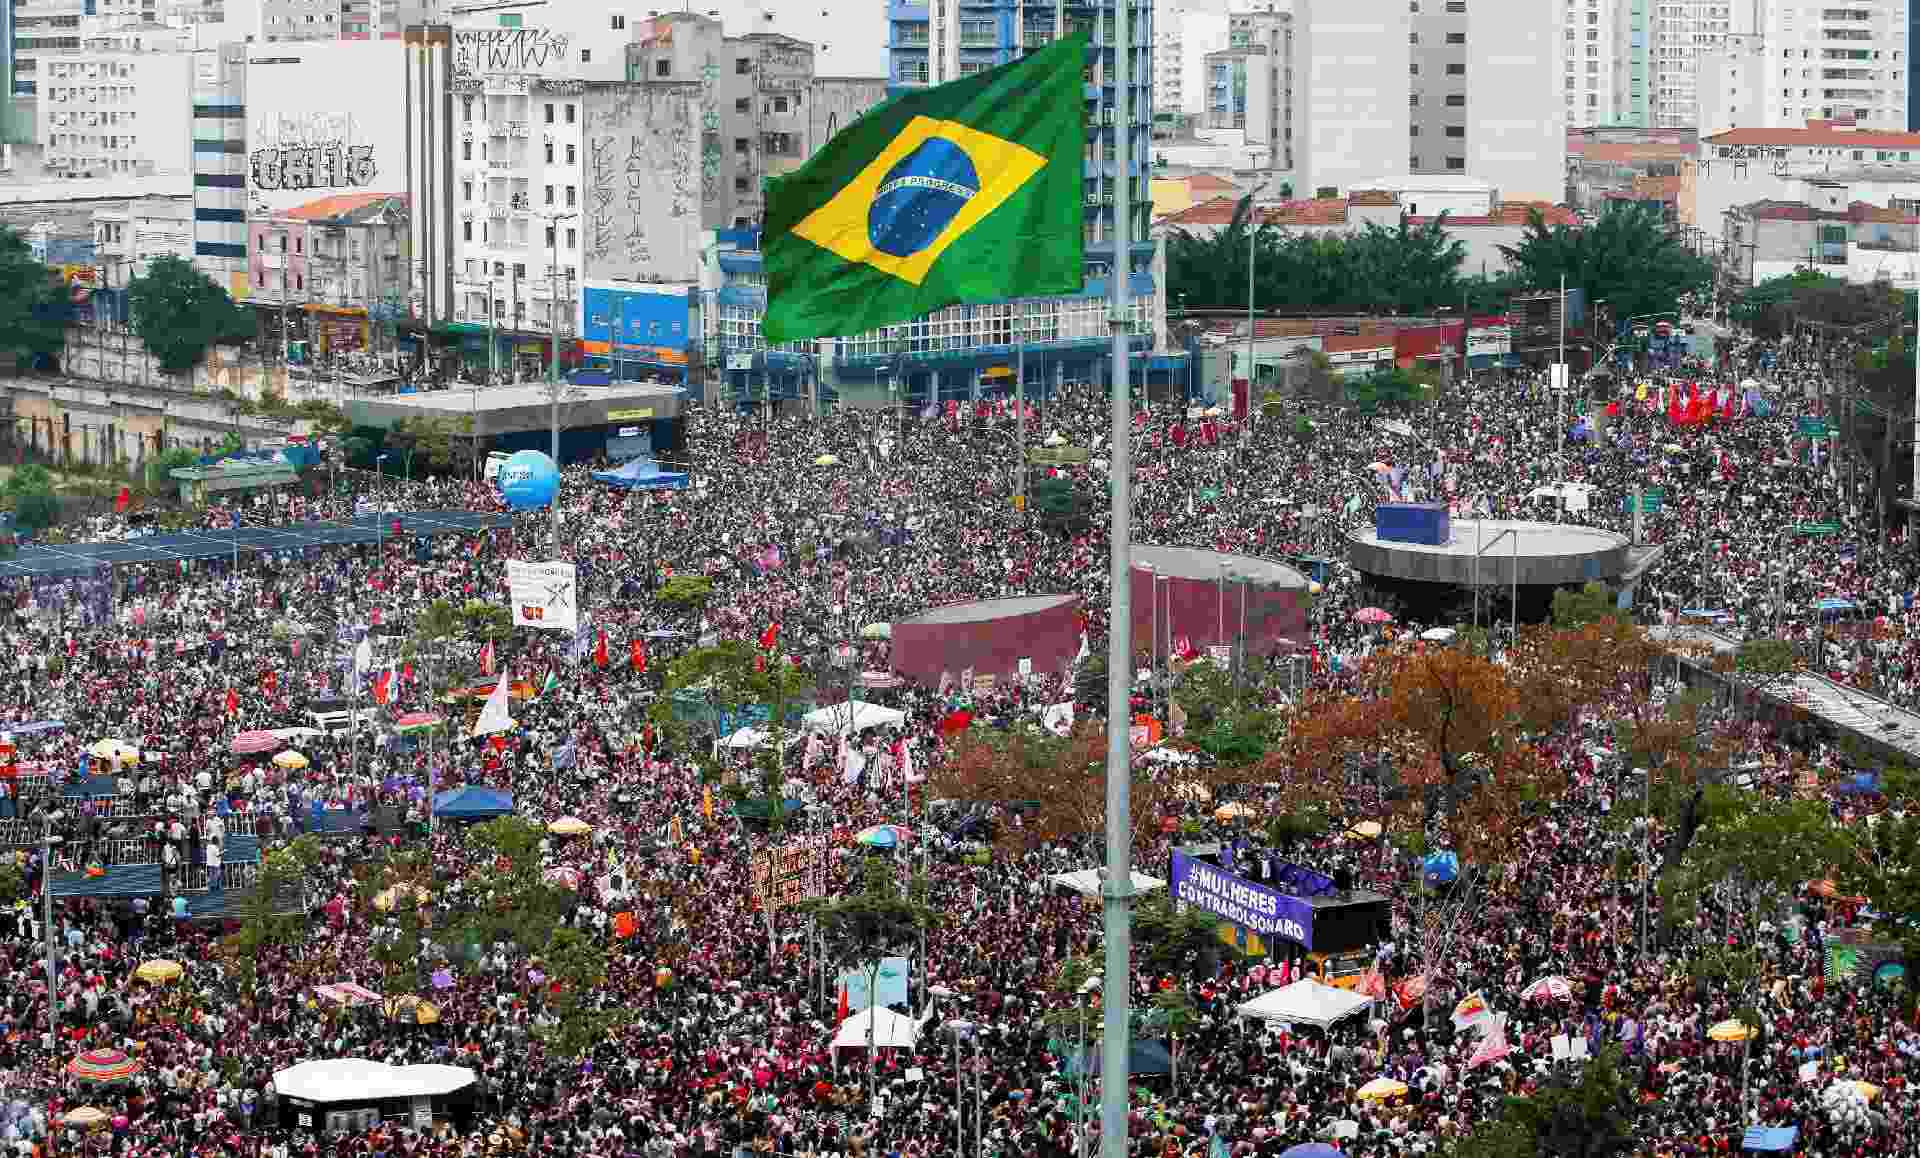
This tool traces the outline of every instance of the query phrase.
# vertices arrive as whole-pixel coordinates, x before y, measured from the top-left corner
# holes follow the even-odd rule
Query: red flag
[[[1184,425],[1176,423],[1170,431],[1170,437],[1176,447],[1184,447],[1187,440],[1187,432]]]
[[[273,669],[269,669],[263,676],[263,688],[270,695],[277,693],[277,671]]]
[[[225,700],[225,712],[230,716],[238,715],[239,703],[236,691],[230,687],[227,692]]]
[[[850,1014],[850,1003],[847,985],[843,984],[839,987],[838,996],[838,1005],[837,1020],[843,1024]]]
[[[376,703],[383,705],[387,703],[390,695],[393,671],[391,667],[379,671],[373,680],[372,695]]]
[[[380,626],[382,623],[382,611],[380,607],[376,606],[370,609],[370,622],[372,626]]]
[[[119,491],[115,500],[115,511],[123,514],[131,506],[131,493],[128,487],[123,486]]]
[[[763,632],[759,640],[759,647],[763,650],[770,650],[776,645],[781,624],[777,621],[773,621]]]
[[[403,665],[401,673],[401,682],[403,686],[413,683],[414,678],[413,669],[410,662]]]
[[[595,647],[593,655],[593,660],[596,666],[604,669],[609,664],[608,642],[605,630],[600,630],[597,634]]]
[[[638,672],[645,672],[647,665],[647,658],[645,640],[636,638],[630,642],[630,664],[633,671]]]
[[[492,641],[488,641],[483,647],[479,656],[479,662],[481,674],[486,675],[495,675],[495,653]]]
[[[1608,417],[1619,417],[1621,408],[1618,401],[1608,402],[1605,408],[1605,412]]]

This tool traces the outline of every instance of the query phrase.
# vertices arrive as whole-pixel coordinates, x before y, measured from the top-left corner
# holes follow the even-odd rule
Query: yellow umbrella
[[[177,979],[183,974],[183,967],[179,962],[167,959],[151,959],[140,964],[133,973],[136,978],[155,984],[164,984]]]
[[[1215,819],[1222,822],[1237,818],[1243,818],[1255,815],[1254,810],[1243,803],[1233,802],[1221,806],[1214,811]]]
[[[101,1109],[89,1106],[82,1106],[69,1111],[64,1117],[64,1121],[70,1125],[88,1127],[104,1124],[110,1120],[109,1115]]]
[[[1383,1100],[1404,1095],[1408,1090],[1406,1084],[1388,1077],[1379,1077],[1365,1084],[1356,1094],[1362,1100]]]
[[[303,754],[295,750],[290,749],[279,752],[272,759],[272,763],[283,769],[298,770],[307,768],[310,763],[309,759]]]
[[[437,1023],[441,1016],[438,1007],[432,1003],[411,994],[388,999],[383,1006],[386,1016],[393,1021],[410,1024],[427,1025]]]
[[[1366,820],[1357,823],[1350,828],[1347,835],[1362,839],[1370,839],[1380,836],[1383,830],[1379,821]]]
[[[138,763],[141,755],[138,747],[121,740],[112,738],[104,738],[95,742],[88,750],[89,754],[96,759],[108,760],[120,763]]]
[[[570,816],[564,816],[549,823],[547,827],[549,832],[558,835],[568,836],[585,834],[591,831],[591,825],[578,817]]]
[[[402,897],[410,895],[418,902],[425,902],[430,899],[431,894],[424,887],[402,884],[390,887],[376,894],[371,901],[372,905],[377,911],[386,912],[392,910]]]
[[[1719,1042],[1733,1042],[1746,1040],[1753,1036],[1753,1030],[1737,1019],[1730,1019],[1716,1024],[1709,1029],[1707,1036],[1712,1040]]]
[[[820,454],[814,461],[814,465],[819,466],[830,466],[837,465],[839,461],[837,456],[830,454]]]
[[[1863,1080],[1852,1080],[1847,1083],[1865,1099],[1870,1101],[1881,1092],[1881,1087]]]

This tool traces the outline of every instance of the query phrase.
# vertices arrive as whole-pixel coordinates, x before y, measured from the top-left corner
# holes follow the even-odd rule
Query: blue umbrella
[[[1855,605],[1852,601],[1844,599],[1830,597],[1819,600],[1815,607],[1821,612],[1840,612],[1853,610]]]
[[[1443,851],[1430,854],[1425,858],[1423,864],[1426,881],[1430,884],[1448,883],[1457,879],[1460,867],[1458,855],[1452,851]]]
[[[1349,1158],[1337,1148],[1325,1142],[1309,1142],[1296,1145],[1282,1152],[1281,1158]]]

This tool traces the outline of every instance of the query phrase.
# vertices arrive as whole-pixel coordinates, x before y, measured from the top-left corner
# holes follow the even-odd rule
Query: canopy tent
[[[1235,1012],[1240,1017],[1266,1021],[1292,1022],[1324,1028],[1355,1014],[1373,1004],[1373,999],[1363,994],[1326,985],[1309,978],[1266,993],[1237,1007]]]
[[[1130,1075],[1166,1075],[1172,1072],[1172,1058],[1165,1044],[1156,1039],[1136,1039],[1131,1040],[1129,1047],[1128,1067]],[[1068,1056],[1065,1063],[1067,1075],[1076,1075],[1082,1072],[1100,1073],[1101,1055],[1097,1050],[1089,1049],[1083,1054]]]
[[[832,1044],[833,1050],[863,1048],[913,1048],[918,1040],[924,1022],[882,1007],[871,1007],[849,1016],[841,1025]]]
[[[766,744],[771,738],[771,731],[749,726],[740,728],[720,741],[721,747],[733,750],[758,748]],[[795,732],[789,731],[784,734],[783,749],[788,748],[799,742],[801,736]]]
[[[490,819],[511,814],[514,810],[514,800],[510,794],[477,785],[468,785],[461,788],[441,793],[434,798],[433,810],[434,816],[452,820],[475,820]]]
[[[478,1079],[475,1071],[465,1067],[431,1064],[396,1066],[361,1058],[304,1061],[273,1075],[274,1091],[282,1098],[295,1098],[318,1103],[399,1099],[443,1096],[465,1089]]]
[[[1779,1152],[1793,1149],[1797,1141],[1797,1128],[1792,1126],[1771,1127],[1751,1126],[1744,1132],[1742,1149],[1760,1152]]]
[[[1098,867],[1053,874],[1047,878],[1048,883],[1088,897],[1100,897],[1101,871]],[[1166,881],[1134,870],[1131,874],[1133,890],[1137,895],[1166,888]]]
[[[613,470],[591,472],[594,480],[622,490],[685,489],[689,486],[689,475],[682,473],[661,471],[656,460],[645,456],[632,459]]]
[[[805,714],[802,722],[811,730],[837,733],[847,731],[850,714],[853,731],[884,727],[900,728],[904,726],[907,714],[903,711],[857,700],[826,706]]]

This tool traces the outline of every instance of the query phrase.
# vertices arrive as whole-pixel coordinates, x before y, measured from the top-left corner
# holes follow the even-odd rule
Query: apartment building
[[[405,277],[403,258],[408,227],[407,197],[401,194],[375,192],[328,196],[279,212],[252,215],[247,223],[249,300],[262,310],[269,334],[279,333],[279,318],[286,317],[286,334],[313,342],[316,355],[367,349],[371,326],[402,299]]]
[[[1835,5],[1805,8],[1767,7],[1754,33],[1731,37],[1702,62],[1701,103],[1698,120],[1703,135],[1735,128],[1792,128],[1814,121],[1849,123],[1879,132],[1904,132],[1911,116],[1911,17],[1907,0],[1834,0]]]
[[[1411,4],[1420,7],[1440,0],[1300,0],[1295,12],[1294,89],[1301,95],[1293,110],[1295,187],[1310,194],[1328,188],[1340,193],[1384,173],[1402,171],[1409,155],[1413,110],[1420,108],[1422,94],[1412,90],[1413,38]]]
[[[1169,0],[1156,5],[1154,55],[1154,107],[1158,114],[1203,114],[1206,89],[1207,55],[1228,47],[1229,18],[1224,4],[1209,8],[1203,0]]]
[[[190,132],[193,55],[176,52],[79,52],[43,58],[40,65],[35,134],[45,177],[54,180],[153,176],[191,173]]]
[[[249,206],[246,184],[248,174],[246,105],[247,47],[244,43],[230,43],[195,52],[192,78],[193,258],[195,265],[238,300],[247,297],[247,221]]]
[[[1562,31],[1563,100],[1569,127],[1586,128],[1624,123],[1627,118],[1625,96],[1627,89],[1627,62],[1621,46],[1627,42],[1624,22],[1618,18],[1622,0],[1564,0]]]

